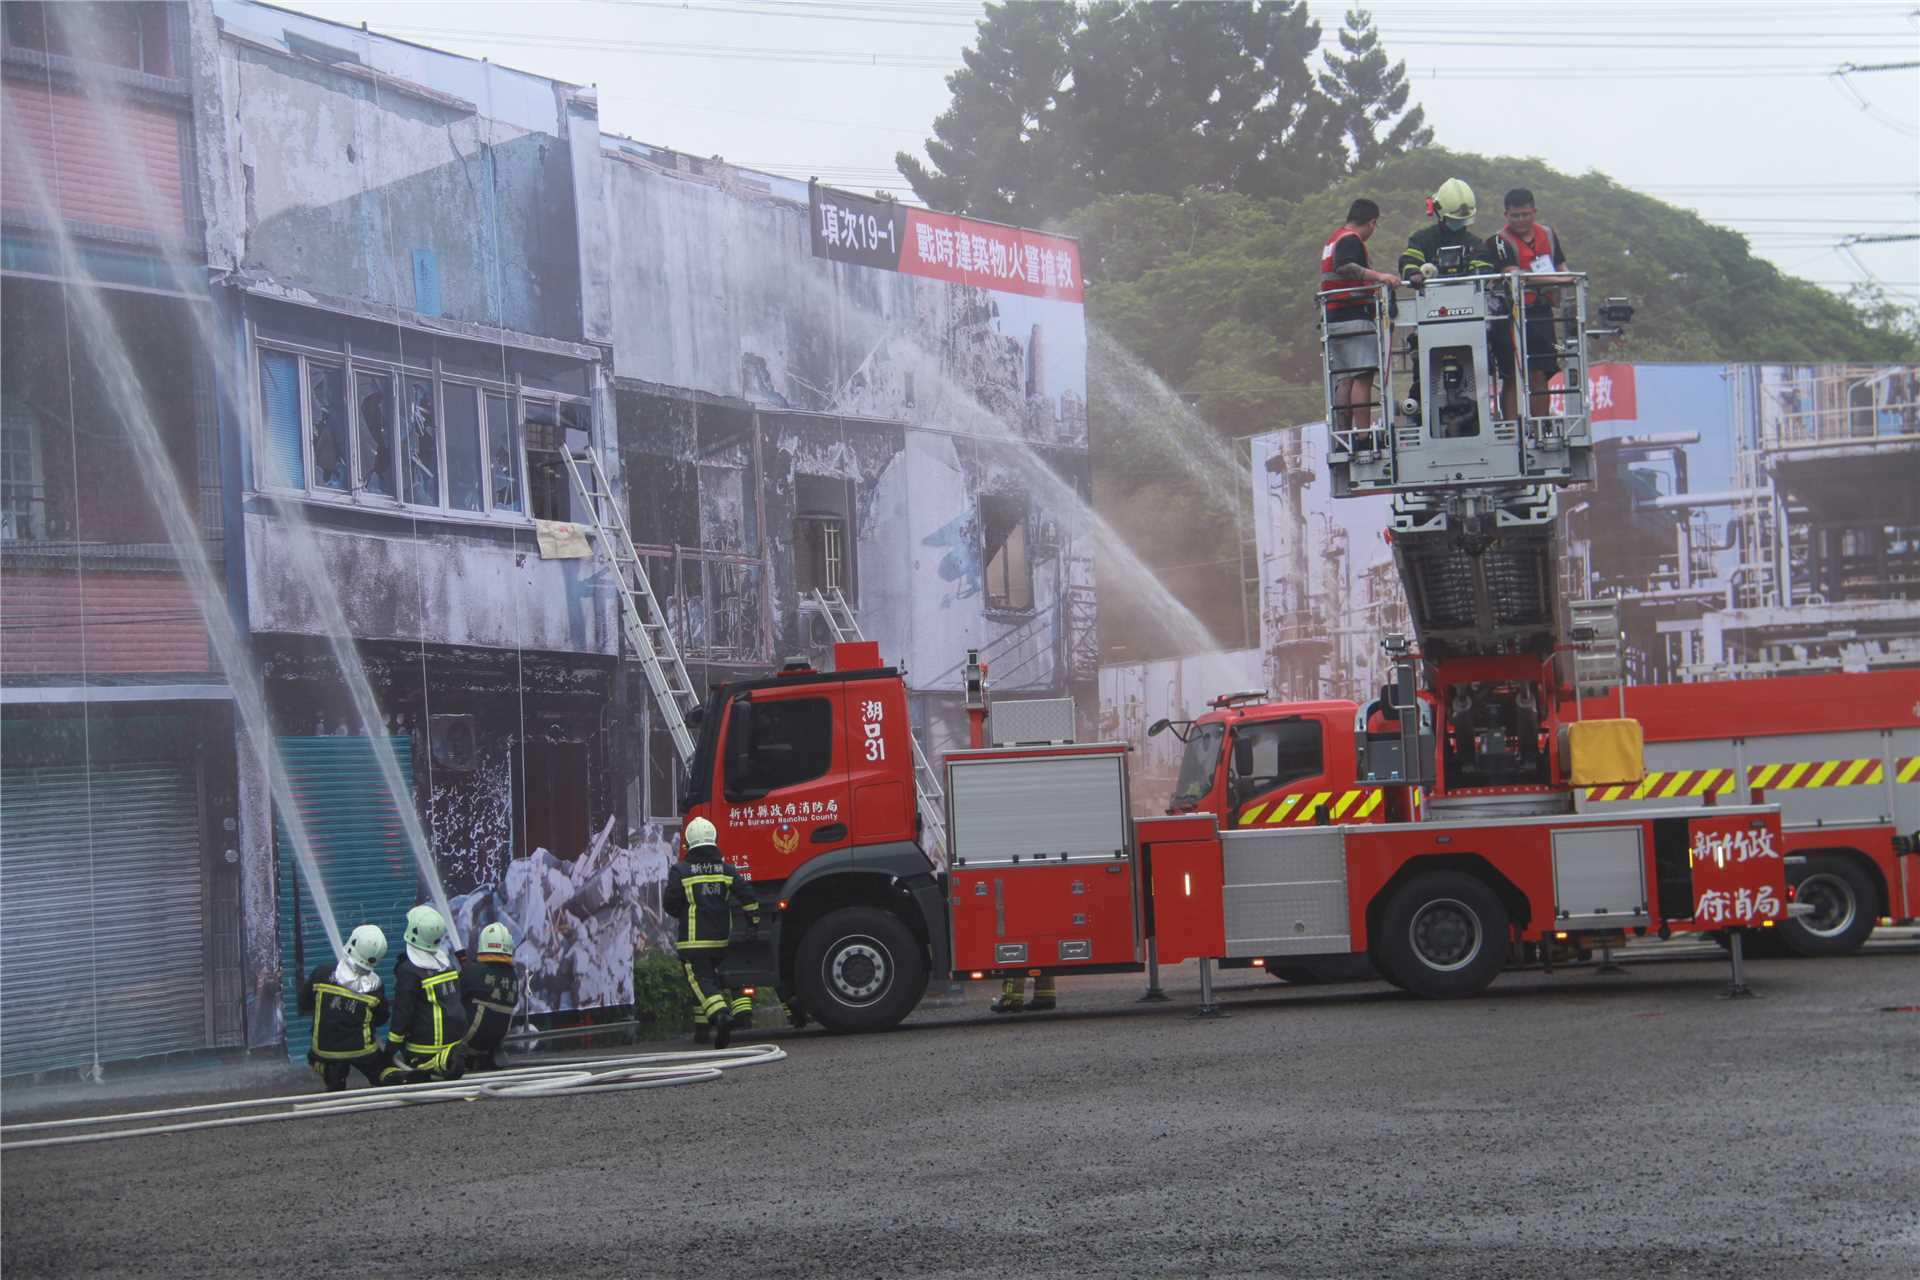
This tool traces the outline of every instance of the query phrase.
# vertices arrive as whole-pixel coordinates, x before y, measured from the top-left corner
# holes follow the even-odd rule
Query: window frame
[[[1239,723],[1233,726],[1232,737],[1223,756],[1230,771],[1249,796],[1262,794],[1314,778],[1325,776],[1327,767],[1327,736],[1325,724],[1317,717],[1304,717]],[[1312,732],[1317,760],[1315,768],[1308,772],[1240,775],[1233,767],[1242,738],[1270,737],[1276,740],[1276,767],[1281,763],[1278,753],[1278,736],[1288,730],[1306,730]]]
[[[975,506],[979,523],[981,591],[984,610],[990,614],[1023,618],[1033,616],[1038,610],[1038,605],[1033,561],[1033,503],[1028,495],[1017,493],[979,493]],[[1021,566],[1025,584],[1025,604],[1012,603],[1010,574],[1007,595],[996,598],[990,580],[990,567],[994,558],[989,552],[987,506],[989,502],[1019,503],[1021,514],[1015,526],[1020,530]],[[1011,531],[1003,546],[1012,541]]]
[[[338,350],[262,334],[249,322],[253,490],[264,494],[299,498],[316,503],[450,521],[528,526],[534,523],[525,418],[528,404],[547,404],[559,422],[563,405],[576,406],[592,448],[598,421],[593,398],[528,386],[520,373],[504,380],[450,372],[437,352],[429,361],[371,354],[344,340]],[[279,483],[271,475],[270,429],[261,390],[261,356],[268,352],[296,360],[303,487]],[[313,457],[313,409],[310,371],[315,362],[340,368],[344,376],[349,487],[343,491],[317,485]],[[364,489],[361,418],[358,390],[362,374],[388,378],[394,391],[388,436],[395,460],[394,495],[374,493]],[[479,511],[452,507],[447,405],[448,387],[471,389],[475,396],[481,499]],[[435,504],[412,502],[401,436],[406,428],[407,383],[425,380],[432,385],[434,449],[438,462]],[[503,397],[514,436],[512,465],[518,509],[495,506],[487,395]],[[432,335],[418,334],[421,344],[431,344]]]

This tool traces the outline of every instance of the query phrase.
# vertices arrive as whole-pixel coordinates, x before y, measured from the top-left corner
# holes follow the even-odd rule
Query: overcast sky
[[[1440,144],[1462,151],[1536,156],[1569,173],[1596,170],[1747,234],[1758,252],[1792,273],[1837,289],[1871,276],[1910,299],[1920,301],[1920,241],[1840,248],[1843,236],[1920,234],[1920,70],[1833,72],[1841,66],[1920,61],[1920,1],[1827,3],[1446,3],[1441,0],[1378,0],[1369,6],[1390,55],[1404,61]],[[680,150],[862,191],[886,186],[910,197],[892,162],[895,151],[919,149],[949,97],[945,82],[983,7],[967,0],[554,0],[541,3],[309,2],[290,7],[570,82],[599,86],[602,129]],[[1313,3],[1325,46],[1333,46],[1343,7]],[[1481,193],[1482,231],[1497,225],[1497,193]],[[1552,192],[1537,191],[1543,221],[1553,221]]]

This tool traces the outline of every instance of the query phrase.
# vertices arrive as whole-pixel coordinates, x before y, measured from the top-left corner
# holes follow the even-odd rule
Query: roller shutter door
[[[195,776],[179,766],[116,763],[9,769],[0,773],[0,1068],[7,1076],[207,1048],[206,885]]]
[[[343,940],[359,923],[375,923],[387,936],[390,951],[380,971],[391,997],[394,965],[404,950],[402,935],[406,911],[423,899],[402,824],[376,760],[370,739],[359,737],[285,737],[278,740],[287,775],[300,809]],[[315,902],[294,857],[283,826],[276,821],[278,919],[283,971],[282,995],[289,1057],[302,1062],[311,1044],[311,1020],[298,1012],[296,1001],[300,985],[315,966],[334,958]],[[410,737],[389,738],[403,778],[411,778]]]

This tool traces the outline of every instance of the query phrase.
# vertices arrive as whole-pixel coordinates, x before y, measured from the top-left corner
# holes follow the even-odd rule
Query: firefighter
[[[469,1022],[465,1045],[465,1071],[488,1071],[498,1069],[496,1054],[507,1032],[519,997],[519,975],[513,959],[513,940],[506,926],[497,922],[487,925],[479,935],[476,959],[463,961],[460,968],[461,997]]]
[[[1418,289],[1429,279],[1493,273],[1495,256],[1485,240],[1473,234],[1469,228],[1476,214],[1476,198],[1470,186],[1456,177],[1443,183],[1427,201],[1427,213],[1436,221],[1414,233],[1399,260],[1399,271],[1407,284]]]
[[[440,950],[446,930],[445,921],[432,906],[421,905],[409,910],[404,934],[405,952],[396,966],[392,1024],[389,1029],[389,1043],[394,1055],[394,1065],[387,1074],[388,1080],[435,1078],[457,1079],[463,1069],[463,1041],[469,1024],[461,998],[460,970]]]
[[[1017,1013],[1027,1011],[1048,1011],[1057,1007],[1057,991],[1054,977],[1050,972],[1034,976],[1033,996],[1031,1000],[1022,1000],[1026,979],[1022,976],[1007,977],[1003,982],[1001,995],[990,1004],[990,1010],[996,1013]]]
[[[709,820],[697,817],[688,822],[684,833],[685,854],[671,867],[663,894],[663,909],[677,920],[676,949],[696,1002],[696,1029],[702,1019],[711,1026],[714,1047],[726,1048],[735,1025],[750,1026],[751,997],[740,991],[729,997],[721,971],[731,937],[733,907],[747,914],[750,930],[757,930],[759,904],[745,878],[725,860],[717,846],[717,831]]]
[[[378,1043],[375,1028],[385,1024],[390,1014],[382,980],[376,969],[389,948],[384,933],[374,925],[364,924],[354,929],[347,942],[344,957],[335,965],[317,966],[297,993],[297,1008],[313,1018],[309,1064],[330,1092],[344,1090],[354,1069],[358,1069],[370,1084],[381,1085],[383,1072],[390,1062]]]

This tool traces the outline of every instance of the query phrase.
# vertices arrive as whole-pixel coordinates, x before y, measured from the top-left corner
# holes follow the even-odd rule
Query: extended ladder
[[[571,447],[561,451],[574,484],[586,498],[586,508],[597,536],[595,545],[612,566],[621,601],[623,625],[629,644],[643,666],[656,703],[684,767],[691,764],[695,744],[686,719],[700,702],[686,669],[611,488],[597,453],[590,447],[577,453]]]
[[[913,756],[916,794],[931,852],[944,862],[946,845],[944,814],[944,796],[936,774],[922,749],[917,737],[909,730]],[[838,587],[812,590],[811,598],[826,621],[836,643],[865,640],[857,618]]]

